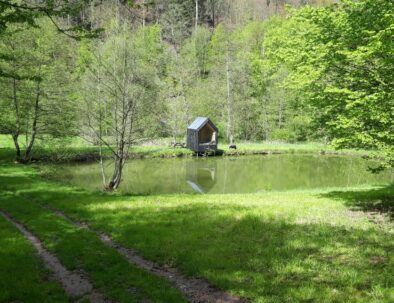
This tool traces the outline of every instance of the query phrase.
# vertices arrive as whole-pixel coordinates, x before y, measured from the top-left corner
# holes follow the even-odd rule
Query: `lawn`
[[[99,242],[93,233],[77,229],[40,206],[45,205],[59,209],[75,220],[86,222],[94,229],[108,234],[123,246],[135,249],[144,257],[164,265],[175,267],[187,275],[207,279],[212,285],[254,302],[394,302],[394,226],[392,218],[394,190],[393,186],[374,188],[370,187],[331,191],[317,190],[305,191],[271,192],[261,194],[128,196],[114,195],[91,192],[54,183],[41,179],[32,167],[2,164],[0,168],[0,208],[8,212],[38,235],[67,267],[86,271],[96,287],[108,297],[126,303],[130,294],[130,285],[138,291],[131,292],[132,301],[147,297],[153,302],[179,302],[183,300],[179,293],[163,280],[132,267],[113,251]]]
[[[33,247],[25,237],[10,223],[2,216],[0,216],[0,302],[69,302],[60,284],[53,280],[49,279],[50,274],[36,254]],[[0,201],[4,202],[5,195],[2,192]]]

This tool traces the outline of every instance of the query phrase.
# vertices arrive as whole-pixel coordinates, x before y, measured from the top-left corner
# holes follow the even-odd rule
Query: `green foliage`
[[[282,1],[269,1],[265,4],[240,1],[201,1],[158,0],[137,2],[106,3],[92,1],[89,11],[84,8],[85,1],[79,1],[64,7],[65,12],[55,11],[56,21],[69,24],[88,23],[92,30],[105,27],[106,31],[96,39],[71,43],[63,38],[54,43],[57,28],[33,15],[20,25],[18,19],[7,23],[8,31],[3,31],[0,69],[4,88],[0,101],[3,111],[0,120],[3,132],[10,133],[16,122],[11,103],[10,80],[13,76],[19,86],[17,98],[30,101],[35,94],[37,81],[43,77],[57,91],[46,101],[65,117],[59,120],[55,115],[45,115],[46,133],[58,136],[64,135],[61,130],[75,130],[84,136],[87,130],[73,129],[67,121],[85,124],[83,103],[85,99],[97,103],[98,94],[106,105],[91,108],[105,110],[104,128],[108,131],[111,102],[121,89],[116,84],[125,68],[120,57],[127,55],[133,63],[126,73],[136,79],[128,93],[134,97],[143,92],[144,97],[138,108],[140,119],[134,130],[142,137],[172,137],[176,141],[184,141],[187,126],[195,116],[209,116],[218,126],[221,140],[276,140],[294,142],[313,140],[330,142],[337,148],[367,148],[385,152],[387,166],[393,165],[393,56],[393,3],[385,0],[342,1],[328,7],[329,1],[290,1],[297,9],[288,7],[285,12]],[[106,85],[97,86],[97,75],[104,81],[113,78],[111,92],[102,93]],[[25,121],[30,108],[21,105],[21,116]],[[120,20],[131,20],[122,34]],[[13,42],[14,50],[4,48],[5,43]],[[16,8],[2,8],[4,12],[13,14]],[[263,7],[267,9],[262,16],[256,10]],[[72,84],[76,89],[70,92],[66,85]],[[21,123],[21,133],[25,133],[25,123]],[[45,2],[45,9],[56,9]],[[72,17],[65,19],[67,9]],[[74,49],[79,52],[75,61]],[[70,68],[75,70],[75,74],[69,74]],[[50,127],[60,122],[60,127]],[[42,28],[30,28],[34,24]]]
[[[355,2],[345,1],[338,6],[318,9],[307,8],[294,13],[293,22],[300,24],[306,24],[308,29],[302,32],[294,33],[294,40],[303,41],[294,47],[296,54],[292,54],[294,65],[293,73],[291,78],[293,86],[297,87],[300,93],[313,108],[313,118],[317,129],[322,129],[325,135],[339,148],[353,147],[360,148],[372,148],[384,151],[386,155],[386,165],[393,166],[394,130],[394,95],[393,91],[394,55],[393,48],[394,20],[393,5],[392,1],[380,1],[364,0]],[[304,80],[297,82],[297,78]]]
[[[74,1],[60,0],[62,1],[45,0],[38,3],[33,1],[23,0],[18,1],[9,0],[0,1],[0,34],[7,29],[7,27],[15,25],[26,25],[30,27],[35,27],[40,26],[38,19],[45,17],[56,27],[57,31],[74,38],[79,39],[83,37],[95,37],[102,29],[89,30],[89,24],[81,20],[73,24],[68,24],[68,26],[63,26],[63,24],[59,24],[56,18],[73,17],[77,17],[91,1],[87,0],[80,0]]]
[[[48,135],[58,137],[75,133],[76,117],[74,100],[70,96],[72,79],[73,59],[73,43],[65,36],[57,33],[56,28],[47,20],[41,19],[35,21],[40,27],[32,27],[21,25],[9,25],[6,31],[1,35],[0,50],[1,57],[6,59],[0,61],[0,69],[3,73],[0,79],[0,107],[2,111],[0,118],[0,133],[9,134],[17,138],[22,135],[27,139],[19,142],[27,146],[34,140],[33,136]]]

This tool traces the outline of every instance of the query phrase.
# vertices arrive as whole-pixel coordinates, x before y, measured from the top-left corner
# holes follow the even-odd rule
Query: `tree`
[[[305,43],[297,46],[298,58],[293,79],[309,70],[308,75],[309,80],[304,82],[299,88],[313,107],[315,125],[323,129],[327,136],[337,148],[374,148],[385,154],[384,166],[394,166],[394,84],[392,75],[394,74],[394,27],[394,11],[392,2],[383,0],[361,0],[356,2],[344,1],[339,6],[316,9],[306,8],[295,14],[293,18],[301,23],[307,24],[309,30],[299,33]]]
[[[224,107],[225,111],[224,115],[226,118],[226,137],[228,142],[232,143],[234,139],[234,95],[233,90],[234,74],[233,76],[234,67],[235,49],[234,40],[228,28],[223,25],[219,25],[216,29],[213,35],[211,45],[211,59],[215,66],[214,71],[218,77],[220,77],[224,82],[225,87],[224,94]]]
[[[90,2],[89,0],[68,1],[64,0],[54,2],[53,0],[36,1],[30,0],[17,1],[11,0],[0,0],[0,33],[5,30],[10,24],[23,24],[31,26],[37,25],[36,20],[43,17],[47,17],[51,21],[58,31],[74,38],[89,37],[95,36],[100,30],[91,31],[88,24],[81,20],[72,25],[66,26],[60,25],[57,19],[58,17],[62,18],[71,17],[77,17],[81,12]]]
[[[105,145],[112,153],[115,163],[113,172],[108,182],[102,167],[103,180],[105,188],[110,191],[116,190],[119,186],[121,181],[123,168],[128,158],[131,146],[143,133],[148,117],[156,116],[156,109],[159,79],[158,74],[158,62],[162,50],[160,42],[160,28],[156,26],[140,28],[134,32],[126,21],[115,19],[111,28],[107,32],[107,37],[89,52],[83,53],[85,63],[87,67],[82,86],[84,107],[82,119],[86,122],[85,134],[99,142],[100,149]],[[90,93],[95,90],[95,94]]]
[[[56,28],[47,21],[41,20],[36,22],[42,27],[34,28],[18,25],[9,26],[2,36],[0,47],[1,58],[6,58],[0,61],[0,67],[3,72],[0,83],[2,94],[0,103],[7,115],[2,115],[0,122],[0,132],[11,135],[15,145],[17,161],[26,162],[30,160],[32,151],[38,135],[60,136],[72,132],[73,116],[73,104],[69,94],[69,87],[71,79],[72,62],[70,59],[71,49],[65,46],[73,44],[64,36],[57,34]],[[22,156],[21,140],[24,146]],[[23,142],[21,136],[25,137]]]

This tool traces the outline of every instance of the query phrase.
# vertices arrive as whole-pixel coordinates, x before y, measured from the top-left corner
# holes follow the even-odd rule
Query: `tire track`
[[[94,289],[90,281],[82,273],[70,271],[62,265],[58,258],[46,249],[42,241],[37,238],[32,232],[28,230],[25,226],[18,222],[11,216],[1,209],[0,214],[9,222],[13,225],[23,234],[36,250],[38,255],[42,260],[46,267],[51,270],[54,276],[61,284],[66,294],[75,301],[79,301],[87,298],[92,303],[108,303],[112,301],[105,300],[104,296]]]
[[[211,285],[206,280],[195,278],[190,278],[183,275],[175,268],[165,267],[141,257],[135,250],[127,248],[115,242],[106,234],[92,229],[86,223],[74,220],[63,212],[52,207],[41,205],[45,208],[51,211],[56,215],[66,220],[75,226],[88,230],[96,234],[103,243],[117,251],[127,259],[130,263],[151,273],[166,279],[183,293],[189,302],[196,303],[247,303],[248,301],[242,298],[230,294],[224,291],[219,290]]]

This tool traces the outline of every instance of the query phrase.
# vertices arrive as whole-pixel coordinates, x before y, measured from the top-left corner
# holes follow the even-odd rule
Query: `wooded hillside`
[[[387,159],[392,159],[394,137],[393,64],[393,2],[385,0],[336,1],[314,0],[217,0],[95,1],[89,0],[54,6],[51,1],[1,1],[0,89],[0,132],[12,135],[16,143],[30,147],[38,136],[80,135],[108,146],[124,141],[125,150],[138,138],[173,137],[175,142],[184,140],[186,128],[195,116],[208,116],[218,125],[221,138],[228,142],[244,140],[259,141],[263,140],[292,142],[314,140],[331,142],[338,147],[358,147],[385,150]]]

